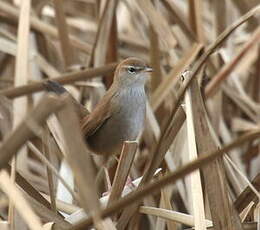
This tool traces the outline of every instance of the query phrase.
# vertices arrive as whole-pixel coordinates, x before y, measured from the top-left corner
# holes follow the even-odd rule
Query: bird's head
[[[137,58],[132,58],[132,57],[126,59],[119,64],[116,69],[115,74],[114,81],[121,85],[122,86],[143,85],[144,85],[146,80],[150,73],[151,72],[153,71],[151,67],[150,67],[143,61]]]

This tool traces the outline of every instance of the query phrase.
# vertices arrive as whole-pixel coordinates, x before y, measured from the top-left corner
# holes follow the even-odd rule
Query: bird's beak
[[[144,72],[153,72],[153,68],[149,67],[145,67]]]

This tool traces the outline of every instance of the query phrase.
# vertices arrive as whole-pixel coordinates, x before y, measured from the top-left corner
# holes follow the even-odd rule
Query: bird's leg
[[[100,164],[100,168],[97,174],[96,181],[97,186],[102,184],[103,181],[105,183],[106,191],[108,191],[104,193],[101,195],[106,195],[110,192],[112,185],[111,186],[111,181],[109,175],[109,169],[115,165],[116,161],[114,157],[110,158],[106,157],[103,156],[101,161]]]
[[[109,175],[108,168],[106,167],[104,167],[105,179],[106,189],[108,192],[111,191],[112,186],[111,181]]]
[[[130,175],[128,175],[126,183],[126,187],[127,186],[132,189],[135,189],[136,187],[136,186],[133,182],[133,180],[132,180]]]

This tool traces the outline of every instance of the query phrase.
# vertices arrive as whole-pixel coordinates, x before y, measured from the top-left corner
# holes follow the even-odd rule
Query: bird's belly
[[[143,127],[145,116],[145,104],[142,105],[137,105],[131,108],[131,111],[128,106],[128,108],[122,109],[117,113],[110,118],[91,136],[87,140],[89,146],[91,150],[98,154],[105,154],[109,155],[114,154],[120,154],[124,141],[131,141],[136,140],[139,133]]]

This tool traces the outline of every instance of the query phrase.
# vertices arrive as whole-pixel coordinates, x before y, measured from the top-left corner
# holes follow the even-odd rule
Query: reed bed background
[[[0,170],[0,230],[65,230],[102,229],[156,230],[205,229],[224,230],[260,230],[260,173],[259,141],[260,133],[259,121],[260,117],[260,29],[259,25],[260,7],[258,0],[112,0],[0,0]],[[108,174],[97,174],[103,166],[98,163],[98,158],[87,150],[78,122],[86,113],[85,107],[91,111],[113,81],[113,72],[118,62],[129,56],[139,57],[155,68],[146,89],[149,99],[145,129],[136,142],[126,142],[117,161],[112,156]],[[65,85],[78,104],[67,94],[58,95],[46,92],[46,83],[49,78]],[[128,175],[133,181],[129,184]]]

